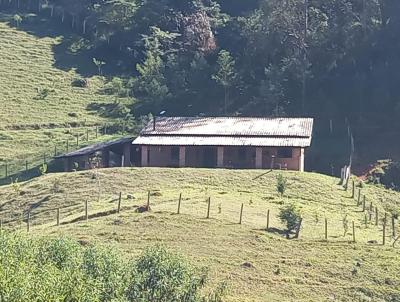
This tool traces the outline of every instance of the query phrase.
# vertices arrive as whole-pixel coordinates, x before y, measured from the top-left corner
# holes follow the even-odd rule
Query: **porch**
[[[262,147],[240,146],[148,146],[144,145],[140,147],[141,149],[141,167],[183,167],[206,168],[221,168],[244,169],[280,169],[304,171],[304,148],[286,147]]]

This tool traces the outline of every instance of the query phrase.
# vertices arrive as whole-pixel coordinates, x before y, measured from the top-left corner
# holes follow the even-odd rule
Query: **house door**
[[[213,168],[217,166],[217,148],[213,147],[206,147],[204,150],[203,162],[203,166],[207,168]]]
[[[141,165],[141,148],[137,146],[134,146],[131,152],[131,163],[132,163],[134,167],[140,167]]]

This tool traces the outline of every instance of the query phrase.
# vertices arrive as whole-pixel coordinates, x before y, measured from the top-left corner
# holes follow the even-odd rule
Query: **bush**
[[[88,80],[84,78],[80,77],[77,77],[73,79],[71,83],[71,86],[75,87],[84,88],[88,87]]]
[[[170,301],[193,302],[220,302],[225,292],[225,286],[221,286],[207,294],[204,290],[206,276],[204,272],[200,272],[178,256],[160,247],[150,248],[136,261],[127,260],[116,250],[105,247],[92,245],[84,247],[74,240],[66,238],[52,239],[45,238],[37,240],[29,238],[17,233],[11,234],[0,232],[0,301],[93,301],[97,302],[110,301],[142,301],[165,302]]]
[[[280,220],[286,225],[286,233],[288,239],[290,235],[297,227],[298,227],[301,220],[301,215],[299,210],[293,203],[282,208],[281,209],[279,215]]]
[[[284,178],[282,174],[279,174],[277,177],[277,183],[276,185],[278,193],[282,196],[283,196],[284,192],[285,194],[287,184],[287,180]]]
[[[47,88],[37,88],[37,95],[33,98],[36,100],[42,100],[46,99],[49,94],[50,94],[51,90]]]
[[[125,83],[121,78],[117,77],[113,77],[113,79],[106,84],[102,90],[104,94],[111,95],[115,95],[121,97],[127,97],[129,94],[129,89],[127,89]]]
[[[400,192],[400,162],[393,161],[389,160],[379,160],[375,166],[368,174],[368,182],[376,184],[382,184],[387,188],[396,190]]]
[[[148,250],[142,255],[134,266],[131,272],[132,282],[129,287],[128,292],[128,299],[132,301],[200,301],[199,291],[205,283],[205,275],[201,274],[197,275],[192,267],[180,259],[179,257],[168,252],[164,248],[156,247]]]

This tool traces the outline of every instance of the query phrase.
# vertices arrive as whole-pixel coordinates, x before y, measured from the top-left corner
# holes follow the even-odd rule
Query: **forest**
[[[395,0],[158,0],[1,0],[0,8],[44,14],[53,20],[52,24],[72,31],[75,35],[68,46],[71,51],[85,53],[92,64],[91,72],[108,76],[110,80],[108,91],[123,99],[128,100],[128,109],[122,104],[114,112],[129,117],[165,111],[172,115],[211,115],[310,116],[322,118],[348,118],[355,122],[378,122],[382,125],[394,125],[400,113],[400,101],[398,97],[399,42],[397,37],[400,32],[400,2]],[[13,18],[16,24],[25,22],[17,15]]]

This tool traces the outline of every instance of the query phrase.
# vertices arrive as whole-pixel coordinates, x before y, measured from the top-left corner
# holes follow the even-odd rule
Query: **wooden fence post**
[[[122,192],[120,192],[119,195],[118,203],[117,212],[119,215],[121,208],[122,194]]]
[[[88,143],[89,139],[89,129],[87,129],[86,134],[86,140]]]
[[[89,218],[88,213],[88,202],[89,201],[85,200],[85,219],[87,223]]]
[[[57,222],[57,226],[60,226],[60,208],[57,208],[57,214],[56,218]]]
[[[182,193],[181,192],[179,196],[178,205],[177,214],[180,214],[180,210],[182,197]]]
[[[353,178],[352,183],[352,197],[354,200],[355,196],[355,182]]]
[[[57,156],[57,145],[55,145],[54,148],[54,156]]]
[[[363,195],[363,205],[362,203],[363,207],[363,212],[365,212],[366,208],[366,197],[367,196]]]
[[[97,140],[98,137],[98,126],[96,126],[95,131],[95,136]]]
[[[210,218],[210,211],[211,201],[211,197],[209,197],[208,200],[207,216],[206,218],[208,218],[206,219]]]
[[[7,179],[8,175],[8,162],[5,162],[5,176]]]
[[[355,230],[355,224],[353,220],[352,223],[352,227],[353,239],[353,243],[357,242],[356,241]]]
[[[393,214],[392,215],[392,235],[394,239],[396,236],[395,220],[395,218]]]
[[[379,220],[378,212],[378,208],[376,206],[375,208],[375,225],[378,226],[378,221],[379,223],[378,219]]]
[[[386,241],[386,231],[387,217],[387,213],[385,213],[383,224],[383,245],[385,245]]]
[[[373,209],[373,204],[371,201],[369,209],[369,220],[371,223],[372,219]]]
[[[325,219],[325,239],[327,242],[328,238],[328,222],[326,217]]]
[[[270,216],[270,211],[268,208],[267,215],[267,232],[269,230]]]
[[[28,162],[26,159],[25,164],[25,170],[27,173],[28,169]]]
[[[303,219],[302,217],[301,217],[296,229],[295,237],[293,238],[297,238],[295,239],[299,238],[299,234],[300,232]]]
[[[243,210],[244,206],[243,202],[241,206],[240,217],[239,224],[242,224]]]
[[[30,230],[30,211],[28,211],[27,216],[27,232],[31,231]]]
[[[361,203],[361,188],[358,189],[358,194],[357,205],[358,207]]]
[[[150,196],[151,192],[149,191],[148,190],[147,204],[147,211],[150,211]]]

